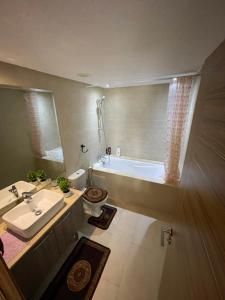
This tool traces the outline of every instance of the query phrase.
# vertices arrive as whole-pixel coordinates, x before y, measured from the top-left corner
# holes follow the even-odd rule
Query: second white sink
[[[6,223],[8,228],[19,235],[27,239],[31,238],[34,235],[64,206],[64,200],[63,195],[59,194],[59,193],[43,189],[32,196],[32,205],[24,201],[11,210],[4,214],[2,218]],[[32,210],[33,205],[39,210],[41,210],[41,215],[36,215]]]
[[[19,181],[15,183],[14,183],[9,186],[5,188],[0,190],[0,215],[4,214],[7,211],[14,206],[15,206],[15,202],[21,198],[23,192],[32,192],[36,191],[36,186],[30,183],[23,181]],[[8,191],[10,190],[13,185],[15,186],[18,192],[18,197],[17,197],[12,193]]]

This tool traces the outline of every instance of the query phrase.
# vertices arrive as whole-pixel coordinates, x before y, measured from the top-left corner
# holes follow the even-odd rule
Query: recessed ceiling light
[[[111,86],[108,84],[106,84],[106,88],[109,88]]]
[[[174,79],[173,77],[173,81],[177,81],[177,80],[176,76]]]
[[[84,73],[80,72],[82,73],[77,73],[77,76],[84,78],[88,77],[91,75],[88,73]]]

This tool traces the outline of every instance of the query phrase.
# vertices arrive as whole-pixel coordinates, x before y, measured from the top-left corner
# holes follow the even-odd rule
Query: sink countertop
[[[78,190],[72,189],[73,195],[67,198],[64,198],[64,203],[66,204],[49,222],[35,235],[29,240],[27,241],[25,247],[12,259],[7,263],[8,267],[11,268],[28,250],[33,247],[50,228],[62,217],[77,200],[82,196],[83,192]],[[6,232],[7,227],[5,223],[3,221],[0,225],[0,238],[2,234]],[[53,187],[50,185],[45,187],[45,189],[48,189],[55,192],[62,193],[59,188]]]

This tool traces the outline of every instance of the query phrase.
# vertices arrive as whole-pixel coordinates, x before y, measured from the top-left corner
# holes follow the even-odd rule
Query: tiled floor
[[[82,227],[80,234],[86,236],[95,241],[107,246],[112,250],[97,288],[94,295],[93,300],[156,300],[157,298],[160,281],[165,257],[166,249],[160,246],[160,233],[162,222],[152,218],[123,209],[119,208],[108,230],[102,230],[92,226],[85,222]]]

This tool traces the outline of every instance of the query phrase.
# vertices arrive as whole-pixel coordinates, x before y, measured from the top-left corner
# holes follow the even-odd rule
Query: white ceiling
[[[105,87],[108,82],[112,86],[126,86],[150,82],[156,78],[182,73],[198,71],[205,59],[225,38],[225,0],[87,0],[13,0],[0,0],[0,60],[48,73]],[[79,77],[77,73],[90,73],[89,77]]]

